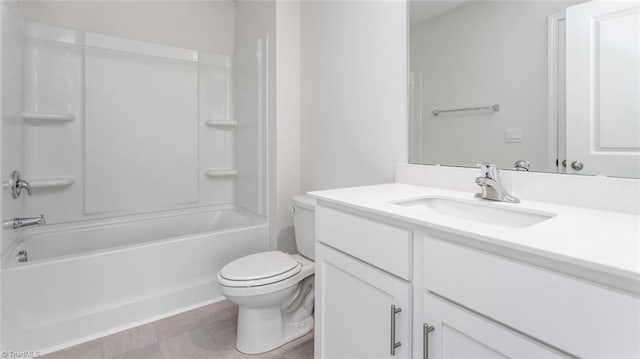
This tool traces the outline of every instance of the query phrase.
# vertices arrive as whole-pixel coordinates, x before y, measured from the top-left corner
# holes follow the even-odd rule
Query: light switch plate
[[[504,133],[504,141],[507,143],[521,143],[522,141],[522,129],[520,128],[505,128]]]

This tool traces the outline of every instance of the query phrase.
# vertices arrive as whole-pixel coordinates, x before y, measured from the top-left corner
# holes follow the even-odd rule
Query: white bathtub
[[[95,221],[79,225],[55,225],[25,230],[23,237],[3,259],[2,280],[3,299],[2,308],[2,350],[49,352],[219,300],[221,296],[215,278],[220,268],[233,259],[268,249],[268,230],[265,219],[229,206],[212,210],[188,211]],[[14,255],[21,250],[27,250],[28,262],[19,264]]]

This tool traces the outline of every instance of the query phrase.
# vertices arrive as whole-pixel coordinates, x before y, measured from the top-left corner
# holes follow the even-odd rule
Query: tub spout
[[[43,214],[38,217],[16,218],[4,222],[4,225],[13,229],[17,229],[29,227],[34,226],[39,226],[47,224]]]

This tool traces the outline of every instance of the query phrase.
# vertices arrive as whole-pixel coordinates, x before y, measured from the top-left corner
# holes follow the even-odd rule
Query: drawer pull
[[[430,334],[433,330],[434,332],[434,327],[424,322],[423,327],[423,357],[424,359],[428,359],[429,357],[429,332]]]
[[[401,346],[401,342],[396,342],[396,318],[397,314],[401,312],[401,308],[394,306],[396,305],[391,305],[390,318],[391,325],[390,346],[390,354],[395,357],[396,349]]]

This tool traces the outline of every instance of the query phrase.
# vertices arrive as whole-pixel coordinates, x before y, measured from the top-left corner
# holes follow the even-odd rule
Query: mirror
[[[636,1],[410,1],[409,143],[411,163],[472,167],[479,162],[494,162],[501,168],[551,172],[640,178],[640,4]]]

